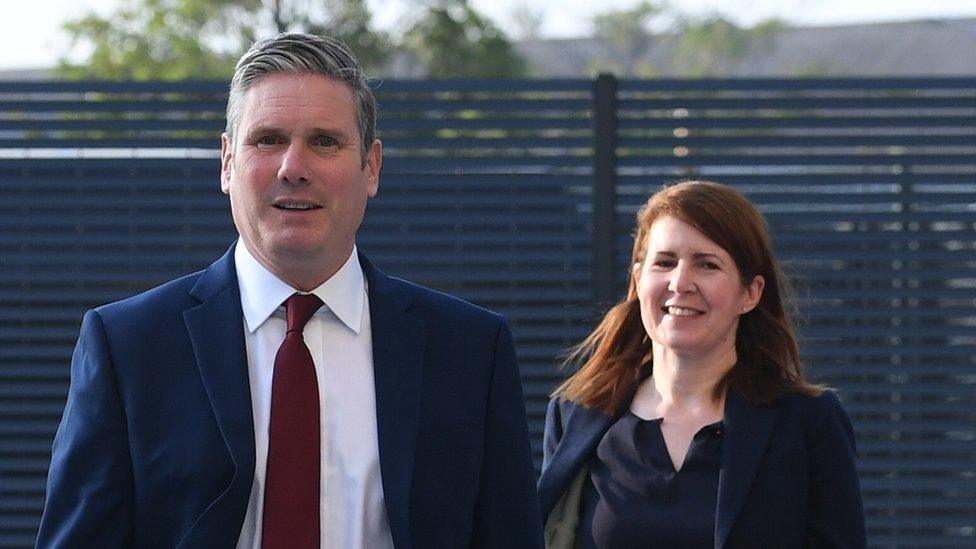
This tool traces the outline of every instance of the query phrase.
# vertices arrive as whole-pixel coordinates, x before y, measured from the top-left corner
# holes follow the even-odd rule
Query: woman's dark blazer
[[[715,545],[717,549],[768,547],[773,548],[825,547],[860,548],[866,546],[862,500],[856,471],[853,429],[835,394],[827,391],[817,398],[791,393],[769,406],[752,405],[733,391],[729,391],[724,408],[724,432],[715,525]],[[576,476],[594,454],[600,440],[619,415],[612,417],[556,397],[549,403],[545,425],[543,470],[538,485],[543,518],[547,518]]]

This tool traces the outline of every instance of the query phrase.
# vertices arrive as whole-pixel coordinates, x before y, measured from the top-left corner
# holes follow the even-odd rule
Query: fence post
[[[592,268],[592,296],[594,308],[598,315],[602,315],[608,306],[615,302],[618,293],[616,285],[618,265],[616,259],[616,195],[617,89],[618,82],[614,74],[600,73],[594,84],[593,120],[594,124],[594,152],[592,213],[593,217]]]

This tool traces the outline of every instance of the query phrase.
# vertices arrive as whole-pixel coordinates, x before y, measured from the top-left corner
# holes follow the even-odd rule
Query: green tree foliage
[[[595,36],[603,41],[608,49],[608,54],[596,60],[592,69],[596,72],[612,72],[624,75],[651,77],[656,71],[645,59],[645,55],[652,45],[654,38],[648,28],[651,21],[665,12],[667,8],[662,4],[655,4],[645,0],[628,9],[612,10],[596,15],[592,20]]]
[[[628,9],[607,11],[593,17],[594,36],[603,42],[608,52],[606,56],[596,59],[592,71],[614,72],[622,75],[647,77],[664,74],[679,76],[701,76],[722,74],[731,65],[744,59],[751,53],[768,44],[783,26],[779,20],[767,20],[749,28],[744,28],[716,14],[696,18],[684,16],[665,3],[653,3],[646,0]],[[665,58],[653,58],[650,53],[656,44],[662,47],[656,51],[668,53]],[[652,32],[651,25],[657,26],[658,32]]]
[[[289,25],[293,27],[297,25],[297,30],[339,38],[345,42],[356,54],[361,63],[369,69],[380,66],[392,56],[395,47],[391,38],[387,33],[372,28],[372,15],[365,0],[319,0],[316,4],[325,5],[327,16],[318,21],[308,17],[309,10],[299,18],[300,13],[293,16],[294,21]]]
[[[132,0],[105,18],[92,14],[66,23],[63,28],[71,38],[73,47],[79,46],[91,51],[88,58],[77,64],[63,57],[58,68],[58,75],[69,78],[88,78],[145,80],[150,79],[229,78],[238,57],[255,40],[285,31],[303,31],[327,34],[346,41],[368,67],[383,62],[390,53],[389,37],[371,28],[371,16],[364,0]]]
[[[429,0],[419,3],[420,15],[404,35],[404,47],[419,59],[426,69],[428,76],[438,78],[455,77],[488,78],[519,77],[527,75],[527,63],[514,49],[511,43],[502,31],[489,20],[470,6],[467,0]]]
[[[730,64],[746,58],[749,54],[768,43],[783,26],[780,21],[773,19],[764,21],[751,28],[743,28],[720,16],[714,15],[699,19],[681,19],[676,27],[673,63],[681,69],[682,76],[699,76],[718,75],[726,72]]]

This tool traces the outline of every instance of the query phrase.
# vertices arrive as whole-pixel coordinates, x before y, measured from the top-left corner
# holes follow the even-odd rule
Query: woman
[[[570,354],[569,360],[584,365],[555,391],[546,418],[543,470],[539,487],[548,547],[639,547],[722,548],[865,547],[863,506],[854,461],[854,442],[851,424],[834,394],[803,379],[795,335],[784,306],[785,281],[773,256],[763,217],[748,200],[729,186],[694,180],[662,189],[639,211],[628,294]]]

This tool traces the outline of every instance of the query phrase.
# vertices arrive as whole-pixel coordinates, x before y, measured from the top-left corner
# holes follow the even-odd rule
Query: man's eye
[[[266,136],[258,139],[256,144],[263,145],[273,145],[279,142],[276,136]]]
[[[322,147],[334,147],[337,143],[335,139],[328,137],[323,136],[316,139],[315,142],[316,145]]]
[[[673,260],[669,260],[661,259],[662,260],[657,260],[652,264],[657,267],[668,268],[672,267],[676,264]]]

